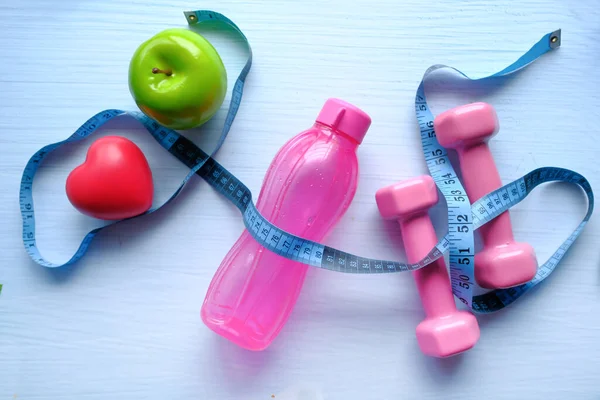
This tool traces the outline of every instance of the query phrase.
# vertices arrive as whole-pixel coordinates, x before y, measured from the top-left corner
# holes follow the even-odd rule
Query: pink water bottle
[[[350,104],[338,99],[328,99],[312,127],[294,137],[279,150],[267,171],[256,205],[261,214],[272,223],[288,232],[309,240],[321,241],[345,213],[351,202],[357,189],[358,171],[357,149],[371,124],[371,119],[365,112]],[[265,349],[276,337],[286,322],[297,300],[309,266],[283,257],[263,247],[245,230],[221,263],[208,289],[201,311],[202,320],[212,330],[243,348],[256,351]]]

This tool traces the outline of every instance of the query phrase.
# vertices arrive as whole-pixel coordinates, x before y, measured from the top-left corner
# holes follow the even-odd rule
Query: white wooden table
[[[209,331],[200,321],[199,310],[212,274],[243,229],[240,213],[200,179],[194,179],[174,203],[157,213],[104,231],[81,261],[70,268],[48,270],[32,262],[22,247],[18,192],[22,170],[29,157],[43,145],[66,138],[91,115],[105,108],[136,109],[127,87],[127,70],[131,55],[140,43],[164,28],[186,26],[183,10],[212,9],[230,17],[247,35],[254,53],[254,63],[247,82],[242,106],[229,137],[217,158],[258,194],[264,173],[278,148],[291,136],[310,126],[327,97],[341,97],[370,113],[374,121],[359,151],[361,169],[360,186],[350,210],[325,243],[365,256],[404,259],[397,226],[381,221],[374,200],[375,191],[384,185],[426,172],[414,112],[414,93],[427,66],[441,62],[478,76],[498,71],[518,57],[546,33],[562,28],[562,46],[490,93],[443,75],[430,90],[434,113],[471,101],[488,101],[497,108],[502,129],[490,145],[504,183],[541,166],[559,166],[579,171],[600,191],[599,165],[600,11],[597,1],[545,1],[399,2],[390,0],[267,2],[223,0],[209,2],[34,0],[0,3],[0,186],[1,197],[0,265],[0,398],[48,400],[151,399],[293,399],[294,386],[306,386],[327,400],[370,399],[598,399],[600,355],[600,228],[595,215],[558,270],[544,284],[509,308],[492,315],[479,317],[482,338],[474,349],[460,356],[440,361],[420,354],[413,330],[424,315],[410,274],[364,277],[311,269],[294,313],[276,341],[265,352],[251,353],[240,349]],[[166,200],[187,170],[157,145],[136,123],[123,121],[110,124],[89,141],[60,150],[46,161],[34,185],[38,242],[43,253],[53,261],[67,261],[86,232],[99,223],[76,212],[66,198],[64,184],[68,172],[82,161],[89,142],[105,134],[120,134],[134,140],[148,156],[156,180],[156,203]],[[531,243],[542,261],[570,234],[588,207],[579,189],[561,184],[541,187],[511,212],[516,238]],[[205,31],[224,58],[232,85],[247,55],[234,35]],[[209,151],[217,136],[226,112],[226,105],[216,119],[190,137]],[[446,231],[444,201],[433,212],[440,236]]]

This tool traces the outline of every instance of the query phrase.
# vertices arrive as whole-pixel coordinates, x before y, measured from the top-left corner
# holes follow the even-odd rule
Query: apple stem
[[[170,76],[172,75],[172,71],[170,70],[162,70],[157,68],[153,68],[152,71],[153,74],[162,73],[167,74],[165,75]]]

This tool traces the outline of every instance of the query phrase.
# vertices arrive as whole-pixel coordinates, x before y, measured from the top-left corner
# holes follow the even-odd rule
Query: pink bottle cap
[[[371,123],[371,118],[363,111],[355,106],[340,99],[331,98],[327,100],[316,119],[316,121],[332,128],[340,131],[356,140],[360,145],[369,128]]]

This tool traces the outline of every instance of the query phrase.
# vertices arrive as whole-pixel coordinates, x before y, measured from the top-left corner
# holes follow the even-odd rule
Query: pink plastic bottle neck
[[[313,126],[314,129],[318,129],[320,131],[324,134],[332,138],[340,138],[340,143],[346,147],[350,149],[356,150],[360,144],[356,139],[346,134],[342,131],[331,127],[331,126],[316,121]]]

